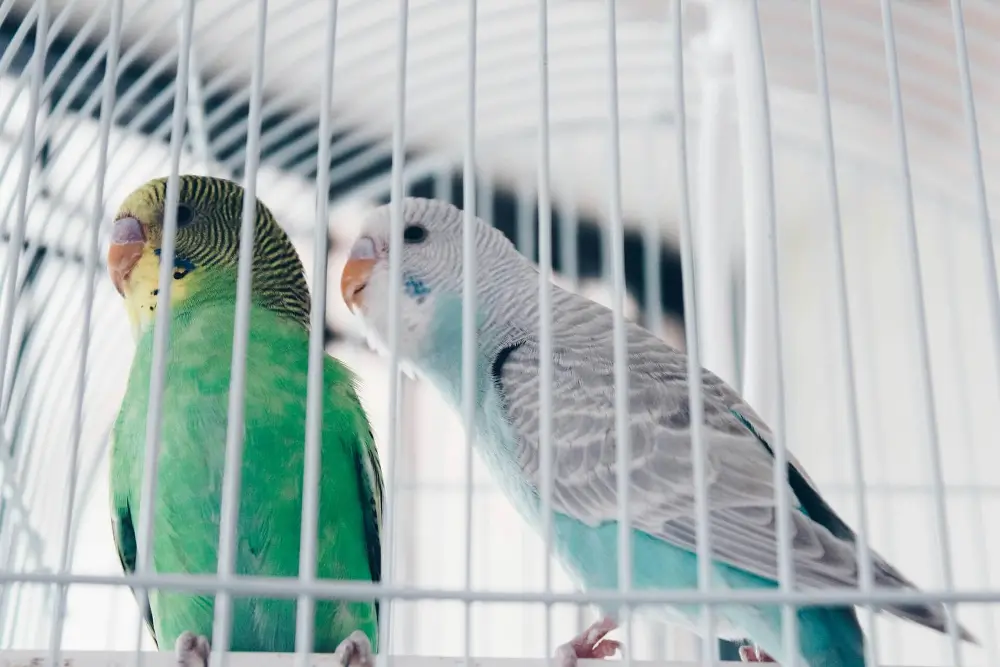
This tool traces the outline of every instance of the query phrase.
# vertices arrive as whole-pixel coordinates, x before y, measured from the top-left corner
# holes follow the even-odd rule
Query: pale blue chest
[[[537,491],[526,479],[516,459],[517,439],[507,418],[503,401],[492,374],[492,358],[480,351],[476,356],[476,395],[474,447],[500,488],[525,518],[536,525],[539,517]],[[419,364],[418,373],[434,386],[456,412],[461,413],[462,399],[462,363],[461,298],[439,296],[435,305],[435,312],[428,339]],[[493,340],[503,336],[500,332],[482,333],[483,327],[479,326],[479,350],[491,349]]]

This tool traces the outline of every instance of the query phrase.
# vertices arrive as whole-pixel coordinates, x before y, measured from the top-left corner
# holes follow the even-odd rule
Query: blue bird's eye
[[[416,224],[410,224],[404,230],[403,236],[405,244],[414,244],[421,243],[427,237],[427,231],[423,226]]]

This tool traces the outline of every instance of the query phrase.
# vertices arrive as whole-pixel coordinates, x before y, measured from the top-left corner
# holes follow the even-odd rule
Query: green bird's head
[[[235,298],[244,189],[236,183],[225,179],[183,174],[178,179],[179,195],[176,214],[177,225],[171,292],[171,307],[186,303],[193,298],[203,301]],[[166,177],[149,181],[131,193],[120,206],[112,227],[107,263],[112,282],[124,299],[134,334],[138,337],[153,321],[159,290],[160,258],[166,202]],[[252,298],[255,303],[308,326],[310,301],[302,264],[295,249],[264,203],[257,199],[252,266]]]

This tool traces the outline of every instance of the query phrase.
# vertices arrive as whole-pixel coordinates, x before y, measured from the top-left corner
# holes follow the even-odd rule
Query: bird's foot
[[[577,659],[604,659],[613,656],[617,651],[624,652],[624,646],[621,642],[604,638],[607,634],[617,628],[617,623],[609,617],[605,617],[590,626],[582,633],[570,641],[556,648],[556,656],[559,660],[561,667],[576,667]]]
[[[740,657],[742,662],[773,663],[776,661],[763,651],[758,646],[740,646],[739,651]]]
[[[339,664],[345,667],[374,667],[375,662],[369,637],[359,630],[355,630],[339,644],[335,652],[335,656]]]
[[[186,631],[177,638],[175,645],[175,650],[178,667],[208,667],[210,651],[210,646],[209,642],[205,636],[196,636],[192,632]]]

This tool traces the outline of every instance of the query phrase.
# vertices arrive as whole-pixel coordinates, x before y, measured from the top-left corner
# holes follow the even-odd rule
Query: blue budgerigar
[[[617,587],[617,505],[612,313],[607,308],[553,285],[553,546],[561,562],[584,590]],[[476,448],[511,501],[533,526],[541,526],[538,362],[540,337],[537,269],[501,233],[477,219],[474,225],[476,254],[478,390],[475,425]],[[643,589],[689,589],[697,587],[696,524],[686,356],[635,324],[628,323],[630,438],[630,512],[634,533],[632,586]],[[711,372],[703,371],[707,494],[712,548],[712,587],[724,589],[776,588],[779,575],[771,431],[738,394]],[[461,405],[461,321],[463,273],[463,212],[446,202],[411,198],[404,201],[400,353],[402,362],[457,407]],[[809,590],[858,587],[855,534],[824,500],[791,456],[788,491],[796,589]],[[342,297],[363,324],[374,347],[387,351],[389,275],[390,219],[388,205],[369,214],[342,273]],[[856,667],[864,665],[864,638],[853,607],[805,607],[798,611],[800,665]],[[782,643],[780,606],[735,604],[717,607],[717,631],[726,638],[749,637],[778,662],[787,662]],[[621,645],[603,637],[618,624],[608,608],[603,618],[557,651],[566,667],[572,667],[578,658],[604,658]],[[946,628],[946,610],[939,604],[886,605],[885,611],[941,632]],[[915,585],[873,552],[874,583],[879,587],[914,590]],[[698,607],[660,607],[659,617],[698,630]],[[961,637],[975,643],[971,634],[960,628]]]

